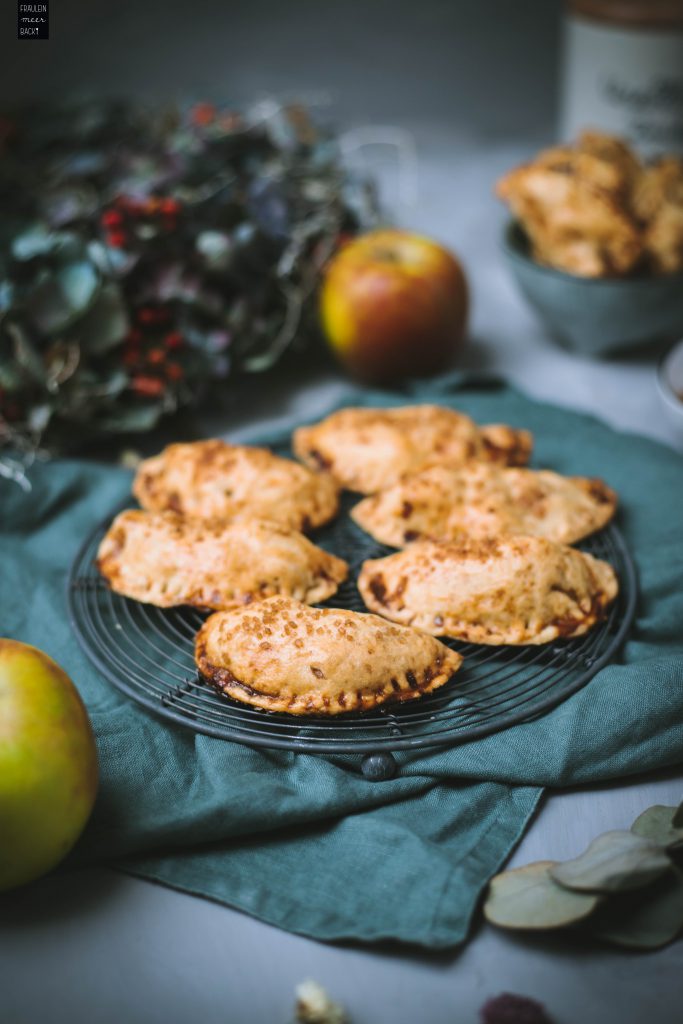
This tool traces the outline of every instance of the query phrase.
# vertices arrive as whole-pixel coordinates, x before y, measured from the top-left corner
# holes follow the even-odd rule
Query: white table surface
[[[683,1019],[683,942],[649,955],[583,947],[565,936],[533,940],[505,934],[480,922],[462,951],[430,955],[393,947],[328,946],[285,933],[225,907],[103,869],[45,879],[0,900],[0,1021],[4,1024],[164,1024],[288,1024],[296,983],[313,976],[349,1008],[354,1024],[475,1024],[483,1001],[505,990],[541,999],[557,1024],[679,1024]],[[641,355],[596,363],[554,346],[516,292],[500,256],[498,242],[503,213],[489,194],[495,177],[533,147],[489,145],[451,133],[446,126],[422,125],[414,130],[419,152],[419,187],[415,204],[397,203],[403,225],[430,234],[456,249],[468,269],[474,297],[471,340],[461,365],[503,374],[533,396],[593,413],[619,429],[636,431],[673,446],[676,441],[661,412],[654,382],[655,358]],[[577,855],[599,831],[627,826],[651,803],[676,804],[683,798],[683,771],[674,768],[643,778],[549,794],[511,860],[511,865]],[[230,438],[248,438],[255,428],[299,416],[314,416],[344,392],[341,376],[303,371],[299,379],[256,385],[238,396],[223,426]]]

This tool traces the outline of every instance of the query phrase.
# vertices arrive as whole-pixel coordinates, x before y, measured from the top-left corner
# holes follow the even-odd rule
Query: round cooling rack
[[[101,577],[94,562],[99,543],[118,508],[86,538],[73,563],[68,580],[68,604],[73,630],[89,658],[114,686],[157,715],[201,733],[254,746],[288,749],[307,753],[364,755],[361,768],[369,778],[389,778],[397,768],[391,752],[454,744],[486,735],[542,714],[581,688],[615,656],[631,625],[635,611],[637,588],[634,566],[619,530],[611,525],[581,545],[582,549],[612,564],[620,580],[620,593],[605,619],[584,636],[540,646],[496,647],[444,641],[463,655],[464,662],[453,681],[415,701],[331,717],[302,717],[264,711],[220,694],[198,676],[193,659],[194,636],[207,615],[187,607],[163,609],[129,600],[112,592]],[[355,583],[362,561],[392,552],[364,533],[346,514],[358,497],[346,495],[339,518],[313,535],[313,541],[350,562],[349,578],[326,606],[366,611]]]

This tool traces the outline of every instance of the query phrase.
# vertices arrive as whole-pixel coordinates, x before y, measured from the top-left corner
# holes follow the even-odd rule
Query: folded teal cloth
[[[394,404],[434,400],[462,409],[480,422],[504,422],[532,429],[536,439],[533,465],[606,479],[621,495],[619,523],[638,567],[640,595],[636,621],[622,653],[583,689],[543,717],[475,741],[445,749],[398,753],[398,777],[380,784],[363,778],[356,756],[325,758],[276,750],[255,750],[168,724],[140,708],[103,679],[81,651],[70,626],[64,597],[67,570],[83,538],[129,491],[130,475],[123,471],[69,460],[33,465],[30,494],[0,478],[0,594],[3,634],[37,645],[56,659],[73,678],[88,706],[98,743],[102,780],[94,814],[66,866],[102,863],[234,906],[274,925],[320,939],[397,940],[437,948],[462,943],[481,891],[521,837],[545,787],[559,787],[639,773],[683,761],[683,462],[674,452],[638,436],[619,434],[594,419],[533,401],[506,387],[466,388],[455,378],[404,395],[355,391],[351,397],[356,404]]]

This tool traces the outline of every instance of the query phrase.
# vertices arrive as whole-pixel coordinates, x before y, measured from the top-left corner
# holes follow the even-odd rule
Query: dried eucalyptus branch
[[[269,103],[243,115],[202,102],[189,109],[143,109],[120,101],[85,105],[29,106],[0,121],[0,446],[32,451],[42,444],[52,452],[71,448],[84,437],[150,429],[160,417],[198,399],[211,382],[237,370],[262,371],[274,365],[287,349],[306,346],[313,338],[311,311],[322,270],[342,238],[374,223],[378,211],[371,185],[344,172],[335,139],[320,130],[302,107]]]

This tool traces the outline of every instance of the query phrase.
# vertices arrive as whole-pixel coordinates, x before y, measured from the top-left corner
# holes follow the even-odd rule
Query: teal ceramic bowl
[[[537,264],[530,255],[527,236],[514,220],[505,227],[503,248],[510,269],[521,291],[554,337],[565,346],[586,355],[600,356],[677,338],[683,334],[683,273],[646,278],[584,278]]]

